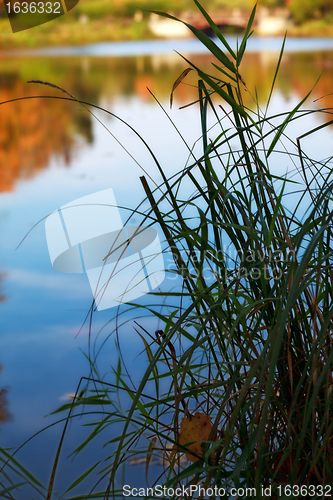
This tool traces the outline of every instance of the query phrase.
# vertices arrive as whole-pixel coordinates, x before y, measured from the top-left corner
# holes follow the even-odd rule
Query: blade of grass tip
[[[280,66],[282,58],[284,51],[287,33],[285,33],[285,34],[280,52],[280,53],[276,69],[274,75],[273,81],[271,87],[269,96],[267,102],[265,111],[264,115],[265,119],[267,114],[268,109],[271,99],[277,76]]]
[[[314,128],[298,137],[298,140],[300,140],[306,137],[307,136],[312,134],[332,124],[333,124],[333,120],[331,120],[329,121],[324,123],[319,126]]]
[[[238,52],[237,50],[237,55],[236,66],[238,67],[240,64],[242,59],[245,52],[247,41],[250,37],[252,35],[253,31],[251,33],[251,27],[252,27],[255,16],[257,6],[256,2],[252,11],[248,22],[247,27],[240,46]]]
[[[17,489],[21,486],[27,484],[26,482],[22,482],[17,484],[16,484],[4,489],[0,491],[0,497],[4,497],[13,499],[14,497],[10,496],[12,495],[8,496],[7,496],[9,492],[13,490],[13,489]]]
[[[65,493],[66,493],[77,486],[78,485],[95,469],[100,462],[95,463],[90,469],[83,474],[76,480],[74,481],[66,491]]]
[[[283,124],[287,124],[285,126],[287,126],[288,122],[292,119],[300,107],[305,101],[309,96],[317,84],[320,78],[321,77],[319,77],[311,90],[299,104],[293,109],[291,113],[289,113],[281,126],[282,128]],[[271,146],[268,152],[267,157],[270,155],[271,151],[270,152]],[[323,128],[321,127],[317,127],[317,128],[313,130],[319,130],[319,128]],[[310,111],[310,114],[314,113],[316,111]],[[285,128],[285,127],[282,130],[280,135],[282,134]],[[330,123],[328,123],[323,125],[324,126],[326,126]],[[299,137],[296,142],[299,143]],[[277,141],[276,140],[273,147],[274,147]],[[304,134],[304,136],[308,135],[309,134]],[[308,132],[311,133],[311,132],[312,131]]]
[[[281,127],[275,127],[278,129],[276,134],[273,139],[267,153],[267,158],[269,157],[273,150],[275,146],[279,140],[290,121],[299,109],[309,96],[311,94],[312,90],[301,100],[301,101],[287,116],[283,122],[280,126]]]
[[[151,11],[157,15],[180,22],[187,26],[192,32],[209,51],[225,66],[234,74],[238,73],[237,72],[234,64],[215,43],[208,36],[198,29],[183,21],[175,17],[165,13],[157,11]]]
[[[214,22],[209,15],[197,0],[193,0],[194,2],[197,6],[206,19],[215,34],[220,40],[233,58],[236,60],[236,55],[235,53],[230,46],[227,41],[222,34],[220,30]]]

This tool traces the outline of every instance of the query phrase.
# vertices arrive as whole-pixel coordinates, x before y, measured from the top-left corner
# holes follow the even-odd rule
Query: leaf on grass
[[[198,461],[198,456],[203,458],[203,450],[201,444],[208,440],[213,428],[211,421],[212,417],[200,412],[196,412],[194,417],[190,418],[184,417],[181,422],[178,444],[186,448],[191,451],[186,451],[186,456],[189,461],[194,462]],[[170,462],[177,451],[184,452],[183,448],[178,447],[174,444],[170,458]],[[195,455],[191,454],[195,452]]]
[[[177,79],[174,83],[173,86],[170,96],[170,109],[172,108],[173,98],[173,94],[175,90],[187,75],[189,72],[193,70],[193,68],[186,68],[182,73]]]

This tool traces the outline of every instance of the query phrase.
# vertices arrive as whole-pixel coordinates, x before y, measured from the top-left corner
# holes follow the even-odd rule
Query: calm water
[[[66,401],[67,395],[75,391],[81,376],[89,374],[89,366],[82,352],[88,350],[88,326],[83,322],[93,299],[86,275],[58,274],[51,266],[45,238],[44,218],[59,207],[82,196],[111,187],[119,206],[134,208],[144,197],[139,177],[144,171],[158,182],[160,178],[154,163],[143,145],[128,128],[115,118],[100,111],[95,112],[106,128],[79,105],[60,100],[37,98],[0,106],[0,362],[1,366],[0,387],[8,390],[1,414],[6,422],[0,422],[0,446],[16,448],[39,430],[55,421],[55,417],[45,417]],[[196,99],[194,71],[176,91],[173,109],[169,111],[168,100],[173,83],[187,65],[171,50],[178,49],[196,64],[210,68],[210,59],[194,41],[169,41],[152,43],[103,44],[79,49],[64,49],[12,55],[0,54],[0,101],[39,95],[64,96],[59,90],[25,82],[29,80],[45,80],[64,88],[79,99],[104,107],[131,124],[148,141],[168,176],[178,172],[187,163],[188,151],[169,120],[147,90],[147,86],[165,108],[191,146],[200,135],[199,110],[194,106],[182,110],[178,108]],[[307,102],[308,108],[332,106],[333,60],[333,40],[289,40],[271,104],[271,114],[291,109],[320,79]],[[278,39],[258,40],[251,42],[249,54],[244,58],[242,76],[251,91],[256,85],[260,103],[264,105],[268,96],[281,44]],[[33,440],[17,453],[17,458],[42,481],[48,478],[62,427],[56,424]],[[118,358],[114,340],[115,311],[110,309],[94,315],[92,335],[99,346],[112,334],[99,354],[98,365],[101,375],[107,373]],[[137,357],[144,347],[134,330],[133,316],[122,307],[124,326],[119,329],[121,347],[134,379],[139,380],[144,367],[143,357]],[[73,424],[66,442],[56,489],[62,494],[76,475],[85,471],[94,455],[68,464],[64,459],[84,434],[79,423]],[[305,150],[319,160],[332,155],[332,129],[326,128],[319,136],[315,134],[306,140]],[[322,114],[290,127],[289,134],[294,138],[329,119]],[[287,159],[272,164],[277,173],[294,168]],[[160,325],[152,318],[140,318],[141,323],[152,332]],[[137,472],[130,471],[133,481],[139,481]],[[129,212],[121,210],[123,222]],[[148,300],[146,296],[138,300],[144,305]],[[170,284],[164,282],[161,289],[167,289]],[[249,92],[247,105],[252,105]],[[107,324],[98,337],[98,331]],[[125,151],[121,143],[135,159]]]

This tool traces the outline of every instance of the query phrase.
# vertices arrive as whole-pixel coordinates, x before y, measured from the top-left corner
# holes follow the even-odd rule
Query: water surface
[[[193,40],[186,41],[144,42],[42,50],[16,55],[0,54],[0,102],[25,96],[30,99],[0,106],[0,362],[0,388],[7,388],[7,393],[1,393],[0,444],[4,447],[18,447],[33,434],[57,418],[46,416],[64,402],[68,394],[75,392],[81,376],[89,374],[89,365],[81,350],[88,352],[88,325],[83,322],[93,299],[86,275],[63,275],[53,270],[48,254],[44,226],[45,217],[64,204],[90,193],[111,187],[119,206],[135,209],[144,197],[140,174],[159,182],[161,177],[145,146],[116,116],[131,124],[150,145],[168,176],[178,173],[187,162],[188,149],[157,101],[163,106],[191,147],[200,135],[199,109],[195,106],[178,109],[196,99],[196,75],[192,71],[175,92],[173,109],[169,110],[169,97],[173,83],[187,65],[172,49],[182,51],[197,65],[209,70],[211,59]],[[270,108],[271,114],[290,110],[314,87],[304,106],[310,109],[331,107],[332,103],[333,57],[333,40],[305,40],[288,40],[285,55],[276,84]],[[254,39],[242,63],[241,72],[249,91],[245,93],[246,105],[253,107],[252,95],[256,86],[260,106],[264,106],[269,94],[281,45],[280,39]],[[49,475],[61,429],[58,424],[30,442],[17,453],[17,458],[43,482]],[[116,311],[108,310],[94,315],[92,337],[97,339],[97,348],[111,335],[98,357],[98,366],[103,376],[118,359],[115,343]],[[139,380],[147,360],[140,354],[144,346],[134,329],[133,314],[124,313],[120,322],[126,322],[119,332],[124,355],[135,379]],[[84,433],[79,424],[71,426],[57,484],[58,491],[62,493],[74,478],[88,467],[95,453],[68,466],[65,458]],[[319,159],[332,156],[332,130],[328,126],[319,133],[309,136],[304,146],[309,155]],[[55,88],[25,83],[30,80],[43,80],[64,88],[78,99],[107,108],[113,115],[95,109],[98,120],[77,103],[35,96],[67,97]],[[332,118],[327,112],[292,124],[288,132],[292,139]],[[284,156],[273,161],[272,167],[279,175],[294,168],[291,160]],[[153,333],[160,326],[154,318],[140,318],[141,323]],[[128,210],[120,210],[123,221],[128,217]],[[149,297],[140,298],[141,304],[148,304]],[[139,481],[137,474],[130,472],[133,481]],[[167,290],[171,283],[164,282],[162,289]],[[99,337],[96,333],[107,323]],[[195,149],[200,154],[200,142]],[[296,147],[286,141],[291,149]]]

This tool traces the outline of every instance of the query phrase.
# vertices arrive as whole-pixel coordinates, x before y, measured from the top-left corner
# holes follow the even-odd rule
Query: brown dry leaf
[[[211,417],[205,414],[196,411],[194,418],[188,418],[186,417],[182,419],[180,429],[178,444],[179,444],[187,448],[198,456],[203,457],[203,452],[201,444],[209,439],[213,427],[211,423]],[[186,455],[187,459],[192,462],[196,462],[198,458],[187,450]],[[177,451],[184,451],[175,445],[174,444],[170,458],[170,462]]]
[[[170,98],[170,108],[172,108],[173,98],[173,94],[175,90],[182,81],[187,75],[189,72],[193,70],[193,68],[186,68],[182,73],[177,79],[174,83],[171,93]]]

